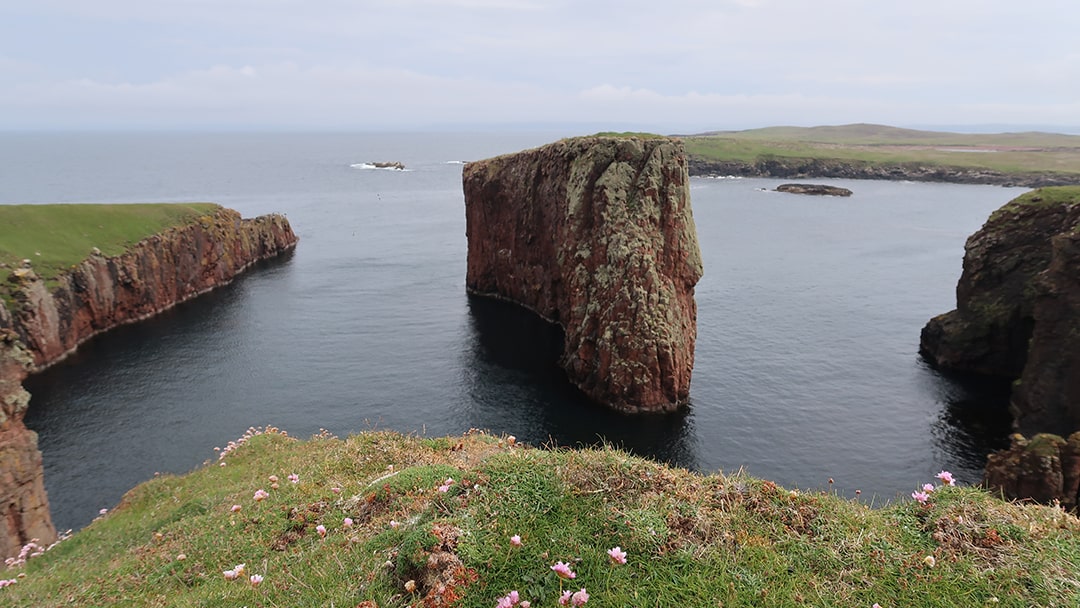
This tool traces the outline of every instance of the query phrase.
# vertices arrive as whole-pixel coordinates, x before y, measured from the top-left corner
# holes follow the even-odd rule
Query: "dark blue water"
[[[0,203],[182,201],[215,201],[248,214],[285,212],[302,240],[294,254],[262,265],[232,284],[146,322],[117,329],[83,346],[74,357],[26,382],[33,396],[27,424],[38,432],[46,466],[46,483],[58,528],[80,527],[129,488],[157,472],[185,472],[252,425],[274,424],[303,437],[325,428],[339,435],[383,428],[429,435],[457,434],[474,427],[512,434],[533,444],[579,445],[605,440],[645,455],[702,471],[740,469],[793,487],[824,488],[832,477],[837,491],[880,502],[904,495],[944,467],[969,483],[977,480],[987,452],[1003,444],[1009,426],[999,388],[961,383],[930,370],[917,356],[919,331],[929,317],[952,308],[965,239],[995,209],[1021,191],[993,187],[829,180],[856,192],[850,199],[805,197],[760,191],[780,183],[773,180],[692,180],[692,199],[706,270],[697,290],[699,333],[690,408],[674,415],[627,417],[590,404],[568,385],[553,364],[559,333],[509,305],[467,298],[464,288],[466,240],[458,161],[487,157],[552,141],[557,135],[171,134],[5,134],[0,137]],[[361,169],[350,164],[399,159],[412,170],[403,172]]]

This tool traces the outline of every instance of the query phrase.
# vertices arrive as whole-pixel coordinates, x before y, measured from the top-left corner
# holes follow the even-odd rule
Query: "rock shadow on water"
[[[570,447],[599,445],[606,443],[638,455],[685,468],[696,469],[698,460],[691,407],[664,414],[624,414],[593,402],[568,380],[558,361],[563,349],[563,330],[517,304],[469,294],[468,304],[471,334],[464,356],[470,359],[464,366],[468,396],[465,415],[470,426],[513,435],[531,444]]]
[[[1009,411],[1010,382],[1005,379],[936,370],[927,366],[927,374],[932,375],[938,402],[942,406],[933,424],[932,431],[949,464],[954,470],[967,471],[968,482],[977,483],[980,479],[990,453],[1009,447],[1009,435],[1012,431],[1012,417]]]

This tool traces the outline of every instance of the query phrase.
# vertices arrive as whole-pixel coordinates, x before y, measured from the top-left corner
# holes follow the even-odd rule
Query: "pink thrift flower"
[[[936,487],[932,484],[928,483],[922,486],[922,491],[928,494],[933,492],[935,488]]]
[[[611,561],[618,564],[625,564],[627,560],[626,557],[627,554],[618,546],[608,550],[607,552]]]
[[[437,491],[441,493],[445,493],[449,491],[450,487],[449,485],[445,485],[438,486]]]
[[[331,489],[332,493],[336,494],[340,494],[342,490],[340,487],[332,487]]]
[[[563,606],[568,606],[570,603],[572,595],[572,591],[566,590],[558,600],[559,604]]]
[[[560,577],[566,579],[574,579],[577,574],[573,572],[568,564],[561,561],[550,567]]]
[[[396,529],[402,525],[401,522],[399,522],[395,520],[390,520],[389,524],[392,529]]]
[[[525,601],[520,602],[520,608],[531,608],[531,604],[529,601],[525,600]]]
[[[238,576],[243,574],[246,568],[245,564],[242,563],[237,565],[233,569]]]
[[[514,535],[510,537],[510,543],[512,546],[519,547],[523,545],[520,535]]]
[[[571,605],[575,607],[580,607],[587,603],[589,596],[585,588],[581,588],[580,590],[574,593],[571,598]]]
[[[259,502],[268,498],[269,494],[264,490],[260,489],[255,492],[253,497],[256,502]]]
[[[287,479],[291,482],[295,484],[299,482],[299,478],[297,474],[291,474],[287,476]]]
[[[876,603],[874,603],[872,607],[873,608],[882,608],[880,604]]]
[[[940,480],[943,484],[951,486],[955,486],[955,480],[953,476],[950,472],[942,470],[935,477]]]
[[[107,508],[103,508],[99,510],[99,515],[105,515],[108,513],[108,509]]]
[[[231,512],[239,512],[242,508],[243,507],[239,504],[235,504],[230,508]]]
[[[913,492],[910,496],[921,504],[925,504],[929,499],[929,495],[924,492]]]
[[[227,570],[223,571],[223,575],[226,580],[235,580],[240,575],[234,570]]]
[[[343,527],[346,528],[350,528],[352,527],[354,523],[352,519],[348,517],[345,517],[343,521]]]
[[[252,586],[255,587],[259,585],[263,581],[263,577],[258,574],[252,574],[249,579]]]
[[[324,525],[321,524],[316,526],[316,530],[320,537],[325,537],[327,534],[327,530]]]

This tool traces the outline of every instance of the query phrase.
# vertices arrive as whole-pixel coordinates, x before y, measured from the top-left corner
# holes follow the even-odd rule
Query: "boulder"
[[[703,271],[691,206],[686,158],[681,142],[667,138],[607,137],[598,136],[568,139],[531,150],[466,164],[463,172],[468,244],[466,287],[471,293],[512,301],[561,326],[565,338],[560,363],[570,380],[592,399],[619,410],[631,412],[672,410],[688,402],[697,326],[694,288]]]

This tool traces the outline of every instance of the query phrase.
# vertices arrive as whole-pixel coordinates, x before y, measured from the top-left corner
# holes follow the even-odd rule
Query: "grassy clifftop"
[[[105,255],[117,255],[130,245],[170,227],[189,223],[199,216],[214,213],[220,206],[208,203],[184,204],[63,204],[41,205],[0,205],[0,262],[11,268],[19,267],[23,259],[30,259],[37,274],[48,280],[88,257],[95,246]]]
[[[117,508],[50,551],[0,575],[19,581],[0,589],[2,606],[462,606],[557,606],[561,592],[572,591],[588,606],[1017,606],[1074,606],[1080,604],[1080,523],[1054,508],[1007,504],[973,488],[937,487],[923,504],[909,499],[878,510],[825,493],[801,493],[745,476],[699,475],[632,457],[617,450],[551,451],[514,446],[512,440],[475,432],[462,437],[425,439],[381,432],[338,439],[325,435],[297,442],[274,430],[249,434],[215,461],[185,476],[160,476],[132,490]]]

